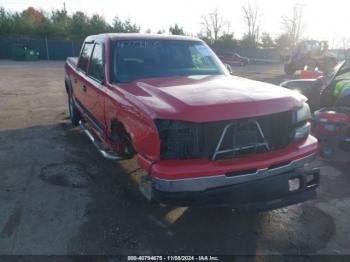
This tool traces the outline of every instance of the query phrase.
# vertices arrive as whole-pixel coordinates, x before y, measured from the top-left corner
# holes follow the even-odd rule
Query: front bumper
[[[204,159],[184,160],[163,160],[154,162],[148,161],[138,154],[138,163],[153,177],[165,180],[172,180],[200,178],[215,176],[222,174],[233,173],[239,173],[243,171],[248,171],[266,169],[270,169],[273,167],[286,165],[292,161],[304,158],[313,155],[319,151],[319,144],[316,138],[310,135],[309,135],[307,139],[296,144],[293,144],[284,149],[276,150],[266,153],[233,159],[213,161]]]
[[[313,154],[308,156],[298,159],[282,163],[284,164],[270,166],[269,168],[264,168],[244,171],[232,172],[228,172],[212,176],[198,177],[179,179],[161,179],[156,177],[152,177],[152,184],[155,189],[162,192],[198,192],[207,190],[212,188],[216,188],[245,183],[250,182],[255,180],[259,180],[274,176],[291,172],[297,169],[303,168],[306,163],[313,161],[317,154]]]
[[[227,186],[222,186],[201,191],[169,192],[157,190],[154,182],[151,191],[151,199],[164,204],[179,206],[224,206],[241,210],[256,210],[260,211],[274,209],[302,202],[316,198],[316,188],[318,187],[320,175],[319,169],[315,169],[308,171],[302,169],[298,169],[265,178],[252,181],[235,184]],[[295,189],[291,190],[290,185],[291,181],[298,181],[299,186]]]
[[[140,165],[144,167],[150,174],[143,178],[139,188],[148,199],[171,205],[182,206],[210,205],[221,206],[229,206],[236,209],[271,209],[298,203],[316,197],[316,189],[319,184],[319,170],[306,171],[303,166],[314,159],[319,149],[319,145],[315,137],[309,136],[306,140],[285,149],[255,156],[225,161],[208,161],[204,160],[182,161],[162,161],[147,165],[139,161]],[[293,178],[300,182],[296,191],[290,189],[290,182]]]

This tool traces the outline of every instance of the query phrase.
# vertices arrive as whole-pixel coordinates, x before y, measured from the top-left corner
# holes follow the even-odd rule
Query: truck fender
[[[114,117],[111,121],[111,125],[110,136],[111,140],[116,142],[120,142],[125,146],[129,153],[133,155],[136,153],[135,147],[130,133],[125,126],[119,119],[115,118]]]
[[[66,73],[65,76],[65,88],[68,95],[70,95],[72,92],[72,88],[71,81],[68,75]]]

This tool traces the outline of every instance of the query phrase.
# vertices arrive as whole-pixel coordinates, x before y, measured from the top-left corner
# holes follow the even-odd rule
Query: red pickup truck
[[[273,209],[315,198],[319,179],[319,170],[305,170],[304,165],[314,159],[319,149],[318,141],[310,134],[310,111],[305,97],[297,93],[277,86],[233,76],[204,42],[190,37],[134,34],[103,34],[86,37],[79,58],[68,58],[65,65],[65,85],[68,96],[70,118],[73,124],[80,125],[104,157],[114,160],[128,159],[136,156],[138,163],[147,173],[141,180],[140,189],[148,199],[168,204],[179,205],[221,205],[236,208]]]
[[[250,59],[242,56],[237,53],[227,52],[220,52],[219,51],[218,56],[224,64],[225,63],[226,63],[230,65],[233,64],[237,64],[241,66],[244,66],[250,63]]]

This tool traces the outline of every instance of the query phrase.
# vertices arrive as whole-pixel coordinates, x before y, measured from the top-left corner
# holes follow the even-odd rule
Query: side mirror
[[[226,69],[227,69],[232,76],[233,72],[232,68],[229,64],[225,64]]]

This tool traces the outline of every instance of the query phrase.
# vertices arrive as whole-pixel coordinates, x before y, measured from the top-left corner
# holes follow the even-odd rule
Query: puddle
[[[88,187],[91,181],[91,175],[82,164],[76,163],[61,163],[59,164],[53,164],[46,166],[42,168],[40,174],[40,178],[44,181],[50,183],[54,185],[69,187],[79,188],[83,188]]]

